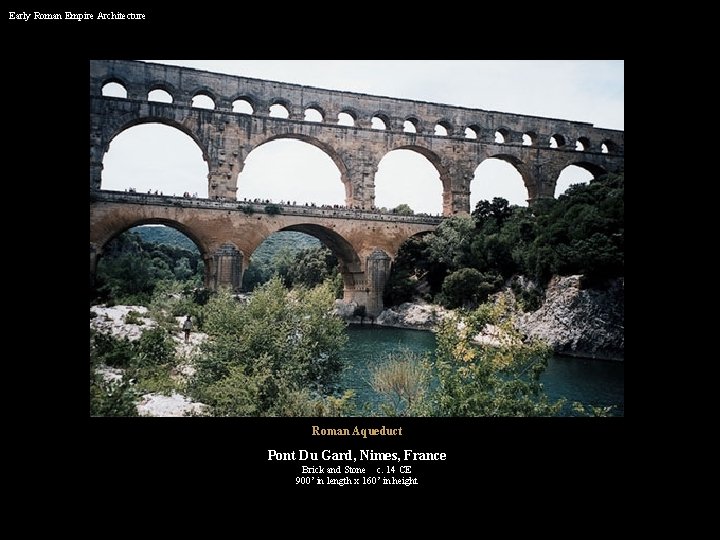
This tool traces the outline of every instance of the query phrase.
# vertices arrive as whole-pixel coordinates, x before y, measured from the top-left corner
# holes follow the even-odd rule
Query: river
[[[614,415],[624,416],[624,362],[618,362],[554,356],[550,359],[548,367],[541,377],[546,392],[550,398],[566,398],[568,402],[563,413],[571,415],[570,405],[573,401],[600,406],[615,405]],[[349,339],[343,353],[347,367],[343,373],[342,382],[345,387],[355,389],[357,393],[357,404],[360,409],[365,401],[376,405],[381,399],[369,385],[369,367],[383,361],[390,352],[408,349],[418,353],[435,352],[435,336],[433,332],[372,326],[350,325],[347,330]]]

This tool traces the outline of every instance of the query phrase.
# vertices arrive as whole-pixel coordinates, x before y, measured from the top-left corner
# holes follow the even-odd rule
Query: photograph
[[[584,418],[581,430],[603,418],[624,418],[624,60],[133,60],[89,59],[89,295],[90,417],[182,417],[181,425],[203,424],[207,418],[302,418],[287,429],[313,444],[262,447],[264,464],[292,462],[295,485],[414,485],[433,480],[416,471],[427,461],[444,461],[466,433],[484,426],[497,433],[500,417]],[[450,434],[445,447],[437,440],[446,429]],[[411,448],[412,433],[423,448]]]

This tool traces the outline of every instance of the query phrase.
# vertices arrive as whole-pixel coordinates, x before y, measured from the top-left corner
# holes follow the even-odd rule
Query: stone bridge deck
[[[187,208],[210,209],[245,212],[245,208],[252,208],[251,214],[266,214],[266,207],[270,205],[278,208],[280,215],[375,221],[437,225],[443,220],[443,216],[434,216],[426,214],[402,215],[386,212],[350,208],[343,206],[337,207],[325,205],[317,206],[302,204],[303,205],[282,204],[273,202],[231,201],[224,199],[211,199],[192,197],[184,197],[161,195],[150,193],[104,190],[90,190],[90,202],[113,202],[162,206],[171,206]]]

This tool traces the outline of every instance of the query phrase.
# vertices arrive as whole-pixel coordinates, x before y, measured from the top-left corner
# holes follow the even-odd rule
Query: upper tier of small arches
[[[549,131],[548,125],[556,123],[550,119],[514,115],[521,119],[522,129],[511,125],[494,125],[496,118],[489,122],[486,111],[478,111],[478,118],[473,120],[471,110],[449,107],[464,112],[451,117],[445,116],[435,117],[418,114],[401,115],[388,110],[360,110],[357,104],[342,105],[342,101],[328,97],[328,104],[315,99],[299,104],[284,96],[262,97],[244,91],[224,97],[206,85],[200,85],[187,92],[181,91],[165,81],[157,81],[145,84],[124,81],[117,77],[109,77],[101,81],[102,96],[169,103],[196,108],[215,110],[219,112],[268,117],[346,127],[400,133],[408,133],[424,136],[462,139],[488,144],[528,146],[585,152],[623,154],[622,143],[618,144],[613,135],[604,136],[609,130],[598,129],[589,124],[566,121],[556,121],[569,127],[567,132]],[[354,94],[348,93],[347,103],[353,102]],[[333,93],[336,98],[345,93]],[[587,132],[581,131],[586,124]],[[535,119],[537,126],[531,125]]]

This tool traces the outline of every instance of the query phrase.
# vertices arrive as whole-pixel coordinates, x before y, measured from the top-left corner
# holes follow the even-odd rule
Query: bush
[[[214,292],[213,290],[204,287],[200,287],[193,290],[193,302],[199,306],[205,306],[209,300]]]
[[[99,376],[94,374],[91,378],[90,395],[90,416],[119,416],[123,417],[138,416],[136,405],[135,403],[136,395],[135,391],[126,379],[111,382],[105,381]]]
[[[255,212],[254,206],[250,205],[239,205],[238,208],[242,210],[244,214],[249,215],[253,215]]]
[[[443,306],[450,308],[464,307],[472,308],[487,300],[490,293],[497,291],[502,283],[502,279],[499,275],[492,273],[484,274],[473,268],[464,268],[452,273],[445,278],[442,288],[442,294]]]
[[[306,415],[314,407],[327,412],[341,406],[325,396],[333,389],[342,365],[340,352],[346,340],[343,321],[331,314],[334,303],[334,292],[330,281],[313,289],[286,290],[277,276],[255,290],[249,302],[241,305],[228,290],[223,289],[213,296],[205,307],[205,330],[211,338],[202,345],[203,354],[196,359],[196,373],[190,383],[190,390],[194,398],[211,406],[214,413],[220,415]]]
[[[423,401],[429,389],[431,369],[427,359],[410,351],[391,354],[386,362],[371,369],[371,385],[374,390],[390,399],[391,403],[391,408],[386,407],[384,412],[395,416],[408,415],[413,415],[423,410]]]
[[[137,390],[140,394],[153,393],[169,395],[176,391],[182,393],[184,385],[180,384],[171,377],[170,367],[162,365],[150,365],[148,366],[141,366],[131,370],[126,376],[137,379]]]
[[[174,362],[174,347],[166,331],[160,328],[153,328],[143,332],[141,338],[134,344],[134,348],[139,365],[166,365]]]
[[[271,215],[278,215],[282,212],[280,206],[273,204],[268,204],[270,205],[266,205],[264,209],[266,214]]]
[[[123,368],[129,366],[134,357],[134,353],[133,346],[126,336],[122,339],[118,339],[108,334],[100,333],[94,333],[92,338],[93,346],[93,351],[98,362],[100,362],[112,367]]]
[[[144,322],[140,318],[141,314],[139,312],[132,310],[134,311],[129,311],[125,317],[125,323],[127,324],[144,325]]]
[[[432,396],[433,413],[438,416],[554,416],[560,413],[565,400],[552,402],[543,391],[540,376],[546,368],[551,349],[545,344],[533,341],[523,344],[520,334],[514,327],[504,304],[499,303],[495,305],[485,304],[473,312],[461,317],[448,317],[441,323],[437,333],[436,369],[438,374],[439,384]],[[497,346],[481,346],[473,341],[473,337],[488,324],[498,326],[507,337]]]

